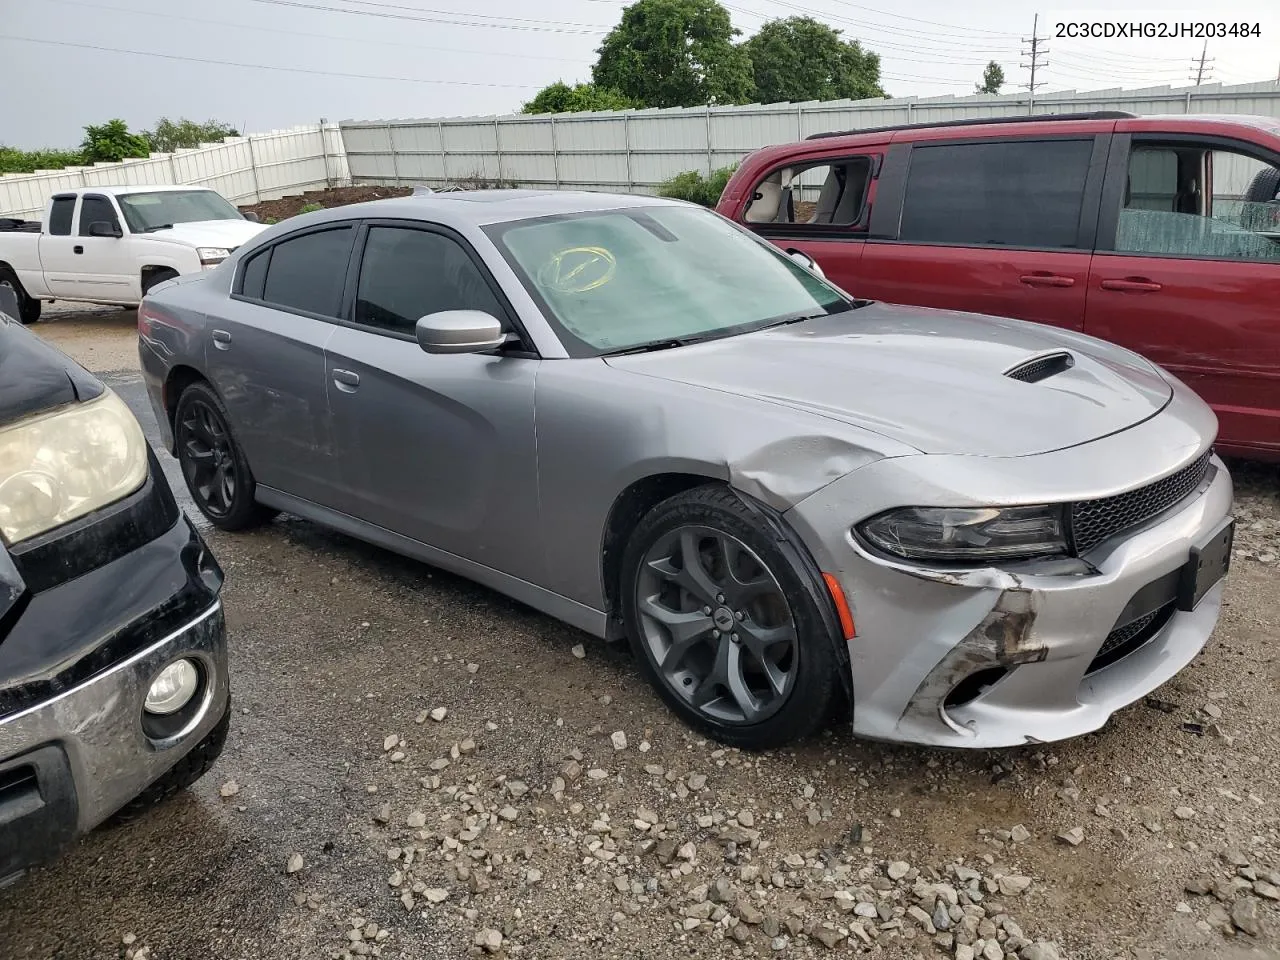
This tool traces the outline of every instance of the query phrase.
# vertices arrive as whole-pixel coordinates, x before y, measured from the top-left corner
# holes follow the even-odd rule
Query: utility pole
[[[1044,85],[1046,81],[1036,81],[1037,69],[1050,65],[1041,57],[1049,51],[1044,45],[1049,38],[1038,36],[1038,12],[1033,18],[1033,32],[1031,38],[1023,38],[1022,42],[1029,45],[1030,49],[1021,51],[1023,56],[1029,56],[1030,63],[1019,64],[1023,68],[1029,68],[1030,72],[1029,83],[1021,85],[1029,90],[1029,114],[1034,113],[1035,101],[1035,95],[1038,88]]]
[[[1192,66],[1195,71],[1194,77],[1190,77],[1194,82],[1196,86],[1201,85],[1203,79],[1208,79],[1206,72],[1206,65],[1211,65],[1207,67],[1211,74],[1214,58],[1207,58],[1207,38],[1203,46],[1201,56],[1197,60],[1193,59]]]

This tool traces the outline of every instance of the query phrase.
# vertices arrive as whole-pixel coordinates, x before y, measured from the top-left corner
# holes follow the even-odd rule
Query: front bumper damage
[[[793,508],[786,518],[812,548],[820,565],[838,576],[853,610],[857,634],[848,644],[854,694],[854,732],[868,738],[967,748],[997,748],[1063,739],[1096,730],[1117,710],[1142,698],[1184,668],[1207,643],[1219,613],[1224,583],[1219,582],[1189,611],[1175,603],[1179,579],[1193,548],[1230,519],[1233,486],[1224,465],[1215,457],[1201,486],[1174,507],[1102,543],[1078,560],[1045,568],[951,570],[912,564],[875,554],[852,534],[850,520],[902,502],[947,502],[935,481],[961,458],[911,457],[884,461],[860,470]],[[1147,476],[1169,473],[1200,454],[1195,441],[1160,443],[1156,424],[1057,454],[1000,461],[1003,488],[992,503],[1049,502],[1104,496],[1124,487],[1125,466],[1139,461],[1120,445],[1152,446]],[[823,536],[839,515],[841,536]],[[924,489],[922,501],[907,492],[913,485]]]

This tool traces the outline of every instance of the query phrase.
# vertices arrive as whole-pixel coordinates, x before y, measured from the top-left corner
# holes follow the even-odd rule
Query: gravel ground
[[[965,754],[871,744],[836,729],[794,750],[749,756],[700,739],[674,720],[638,678],[628,656],[473,584],[291,518],[250,534],[207,533],[225,568],[236,716],[224,758],[200,785],[140,822],[98,830],[55,863],[0,894],[0,956],[16,958],[245,958],[524,956],[530,958],[794,957],[866,953],[889,958],[1121,958],[1280,957],[1279,664],[1273,647],[1280,626],[1280,471],[1236,463],[1240,528],[1224,618],[1204,654],[1178,678],[1092,735],[1054,746]],[[132,313],[54,311],[36,330],[110,379],[145,421],[150,419],[135,371]]]

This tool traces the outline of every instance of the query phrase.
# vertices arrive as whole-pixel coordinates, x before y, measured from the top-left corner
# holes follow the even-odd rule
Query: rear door
[[[1098,241],[1089,281],[1086,332],[1133,349],[1172,371],[1213,406],[1219,418],[1221,445],[1239,454],[1280,455],[1280,196],[1280,150],[1261,142],[1191,133],[1166,134],[1137,131],[1117,134],[1111,152]]]
[[[886,301],[976,312],[1040,322],[1077,330],[1084,327],[1085,293],[1109,136],[1077,133],[1030,138],[921,140],[892,146],[878,188],[878,201],[861,267],[863,282],[857,294]]]
[[[74,252],[77,246],[83,248],[74,230],[78,197],[74,194],[59,194],[52,198],[48,217],[38,241],[40,262],[50,295],[74,299],[79,295],[76,279],[83,256]]]
[[[427,354],[416,343],[415,326],[420,317],[445,310],[479,310],[496,317],[516,333],[514,314],[481,259],[462,237],[445,228],[417,221],[370,221],[357,244],[358,270],[352,269],[347,319],[326,344],[326,378],[335,444],[343,469],[342,511],[431,546],[526,579],[540,579],[543,553],[539,539],[536,452],[534,426],[534,384],[540,361],[535,353],[520,348],[487,354]]]
[[[800,251],[811,257],[821,268],[828,279],[855,296],[865,296],[859,264],[867,234],[870,211],[874,202],[876,183],[885,148],[881,146],[790,159],[772,168],[756,183],[737,215],[739,222],[785,251]]]
[[[246,259],[239,267],[229,307],[221,318],[210,317],[204,349],[207,372],[230,414],[232,428],[244,449],[257,482],[321,504],[332,504],[338,495],[340,465],[334,453],[325,383],[324,345],[336,328],[356,227],[352,222],[323,225],[290,235]]]

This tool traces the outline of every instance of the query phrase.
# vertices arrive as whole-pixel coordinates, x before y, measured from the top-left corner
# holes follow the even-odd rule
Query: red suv
[[[764,148],[746,159],[724,191],[718,210],[786,250],[806,253],[835,282],[859,297],[1006,316],[1071,328],[1132,348],[1175,373],[1212,404],[1220,420],[1220,449],[1238,455],[1280,461],[1280,123],[1264,117],[1150,116],[1095,112],[1091,114],[973,120],[817,135],[799,143]]]

